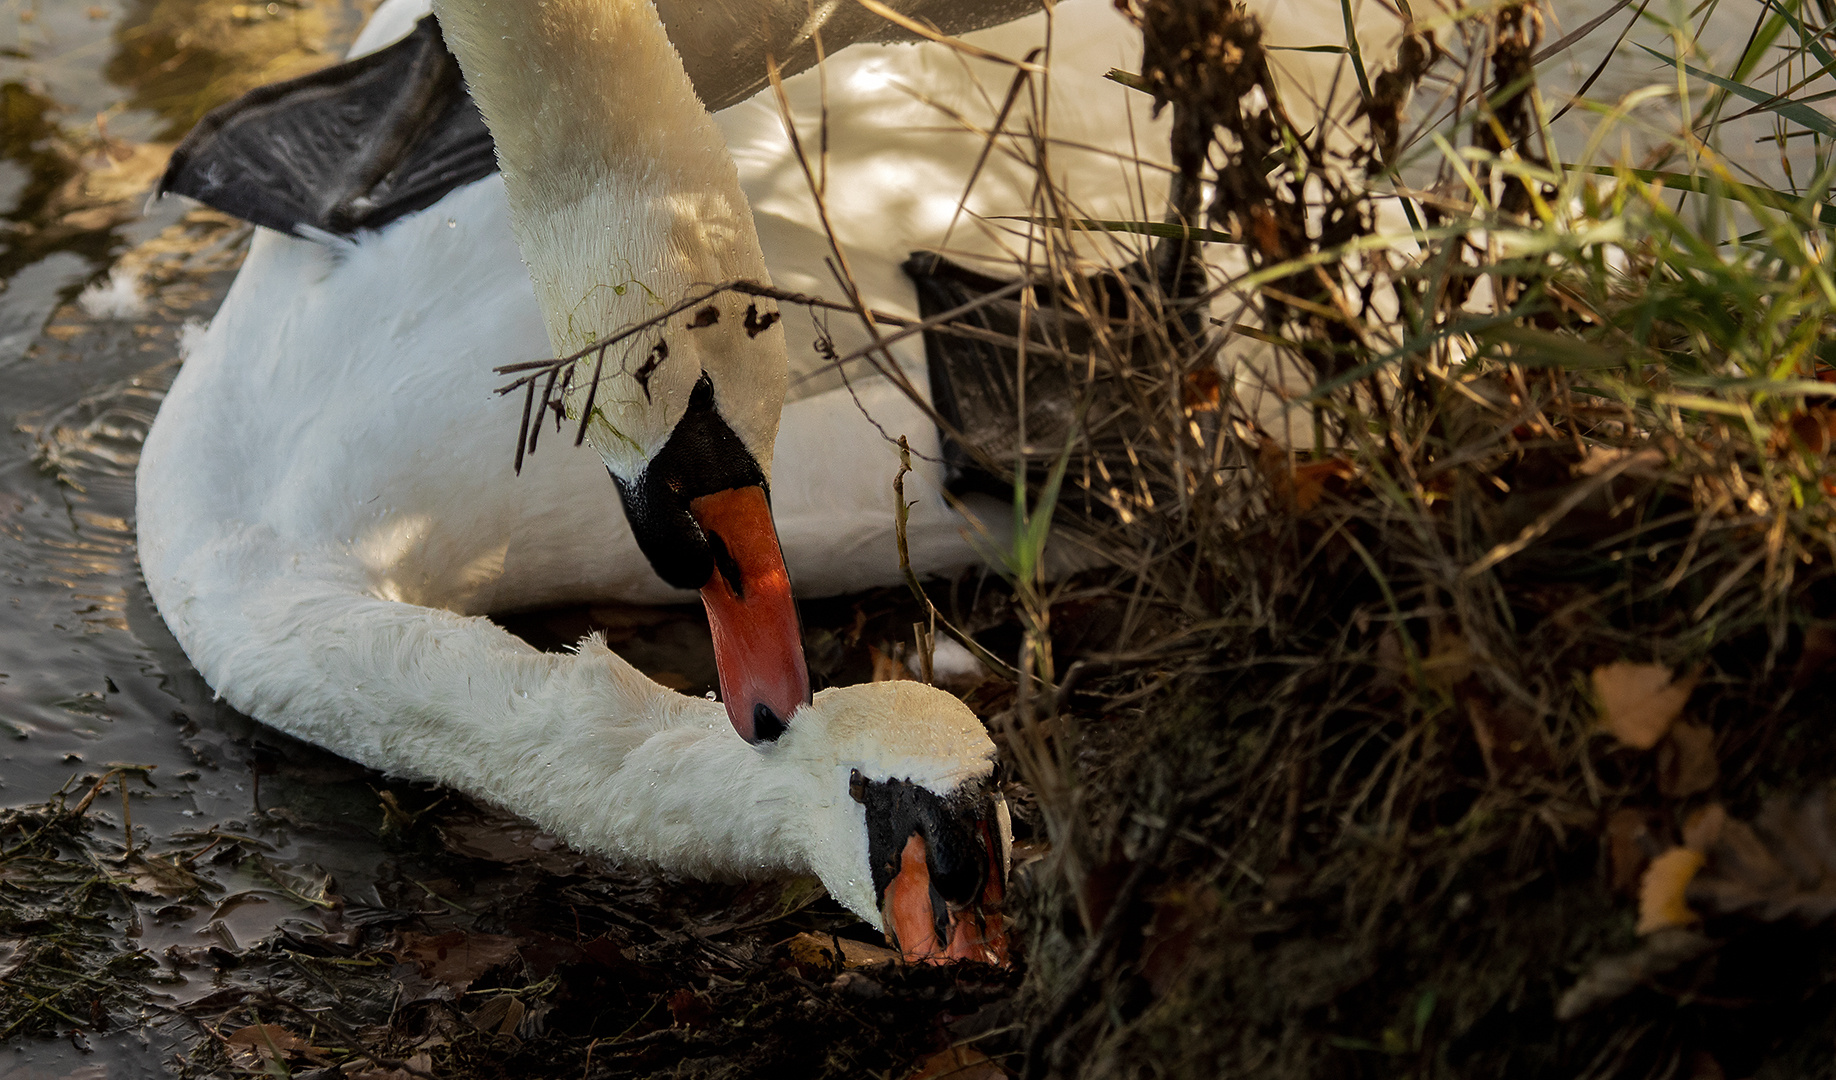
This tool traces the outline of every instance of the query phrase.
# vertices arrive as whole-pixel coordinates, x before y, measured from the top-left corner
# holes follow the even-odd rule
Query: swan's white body
[[[776,744],[755,749],[736,737],[719,704],[664,691],[594,641],[572,655],[542,654],[483,618],[482,613],[596,599],[680,600],[639,554],[605,471],[617,451],[596,453],[550,426],[518,477],[511,470],[521,400],[495,397],[495,365],[556,355],[648,313],[639,281],[656,267],[630,264],[630,281],[591,278],[632,258],[605,237],[629,223],[617,199],[631,194],[547,153],[557,134],[532,127],[525,171],[520,253],[501,176],[492,176],[351,245],[319,245],[261,230],[214,322],[194,339],[140,458],[139,557],[155,602],[199,671],[234,706],[280,729],[388,773],[439,780],[520,812],[583,848],[646,859],[692,875],[816,872],[841,901],[877,923],[860,807],[846,799],[848,772],[909,779],[942,794],[991,770],[992,745],[969,710],[940,693],[908,684],[821,693]],[[890,483],[899,460],[881,432],[907,436],[920,457],[936,456],[938,437],[923,413],[883,379],[861,378],[851,391],[817,370],[807,318],[787,310],[790,397],[772,451],[769,415],[735,423],[771,476],[774,515],[794,582],[817,595],[897,581]],[[893,205],[837,199],[837,215],[857,273],[875,307],[912,311],[898,265],[913,247],[940,240],[977,144],[971,135],[906,158],[903,175],[881,178]],[[719,117],[776,281],[787,288],[823,287],[823,241],[773,105],[754,100]],[[940,50],[891,47],[830,69],[836,132],[868,128],[890,108],[923,115],[895,83],[960,73],[960,61]],[[976,554],[920,464],[910,529],[913,561],[928,570],[967,564]],[[655,449],[694,378],[685,373],[652,384],[664,404],[619,424],[636,453]],[[673,282],[764,274],[757,262],[694,263],[697,252],[731,249],[692,236],[668,249],[682,258]],[[390,0],[358,44],[361,51],[386,45],[426,9],[425,0]],[[996,161],[984,200],[1020,195],[1010,206],[1024,213],[1025,173]],[[865,181],[885,163],[836,158],[830,190]],[[745,201],[703,215],[717,229],[743,229]],[[807,119],[820,92],[811,73],[790,88]],[[489,26],[453,15],[448,33],[489,42]],[[1122,35],[1113,38],[1089,63],[1099,71],[1121,59]],[[899,355],[922,387],[922,348],[911,340]],[[752,373],[765,401],[785,370]],[[1121,170],[1098,156],[1079,168]],[[570,243],[592,254],[566,262]]]

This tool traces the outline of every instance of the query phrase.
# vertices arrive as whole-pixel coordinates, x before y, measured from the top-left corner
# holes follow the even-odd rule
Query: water
[[[169,202],[141,212],[146,190],[172,143],[208,106],[269,78],[319,66],[351,38],[365,13],[354,5],[327,0],[257,9],[209,0],[24,5],[0,2],[0,283],[0,702],[0,799],[13,806],[41,802],[68,783],[78,793],[118,762],[148,767],[150,784],[130,780],[135,843],[163,851],[212,828],[259,832],[269,873],[248,860],[212,868],[222,893],[264,902],[201,906],[145,920],[135,945],[173,958],[214,939],[248,943],[316,909],[287,897],[277,880],[339,880],[358,899],[377,869],[375,777],[260,728],[215,702],[155,613],[137,571],[133,527],[133,475],[140,442],[176,369],[177,342],[187,323],[208,319],[241,259],[247,227]],[[156,1075],[184,1032],[154,1027],[54,1040],[16,1039],[0,1050],[0,1073],[25,1076]],[[111,789],[89,812],[104,836],[124,843],[122,804]],[[167,988],[174,1001],[208,991],[212,977],[194,975]]]
[[[226,218],[169,202],[143,209],[144,194],[174,141],[209,107],[255,85],[323,65],[344,48],[367,13],[361,0],[302,0],[260,5],[210,0],[0,0],[0,802],[13,807],[40,802],[68,784],[79,791],[120,762],[146,767],[152,785],[131,781],[134,844],[168,849],[211,829],[259,833],[261,858],[214,867],[225,892],[261,902],[206,906],[147,923],[137,944],[164,957],[225,939],[246,944],[296,919],[318,926],[319,910],[298,897],[330,879],[352,902],[382,904],[380,866],[398,855],[380,839],[379,777],[260,727],[219,703],[185,660],[151,604],[135,566],[132,475],[139,444],[176,369],[177,344],[188,324],[208,320],[240,261],[248,229]],[[0,1074],[44,1077],[157,1074],[180,1034],[157,1028],[0,1046]],[[713,681],[709,659],[680,620],[626,617],[633,659],[692,693]],[[1725,143],[1767,183],[1786,187],[1785,164],[1760,140],[1769,128],[1761,117],[1725,136]],[[1284,41],[1337,40],[1337,3],[1299,19],[1285,0],[1271,28]],[[1671,76],[1656,60],[1631,52],[1594,91],[1608,99]],[[1724,66],[1743,40],[1748,5],[1730,5],[1714,59]],[[1591,69],[1611,36],[1605,33],[1555,66],[1571,85]],[[174,1001],[210,991],[214,977],[175,965]],[[573,640],[577,613],[545,626],[517,626],[533,639]],[[89,813],[126,844],[119,802],[109,794]],[[1579,25],[1591,4],[1559,4],[1564,27]]]

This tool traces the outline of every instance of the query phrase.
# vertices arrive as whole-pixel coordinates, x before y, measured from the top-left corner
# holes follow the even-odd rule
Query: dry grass
[[[1312,128],[1282,106],[1256,21],[1225,2],[1144,2],[1132,8],[1147,41],[1139,86],[1172,108],[1174,179],[1167,222],[1108,228],[1161,238],[1132,270],[1096,275],[1079,253],[1099,226],[1042,181],[1018,274],[1044,285],[1014,295],[1009,358],[1029,384],[1065,388],[1071,421],[979,463],[1016,484],[1017,543],[1003,555],[1018,631],[1010,693],[982,696],[1051,850],[1021,874],[1030,985],[1014,1071],[1031,1075],[1673,1074],[1807,1062],[1831,1032],[1828,935],[1708,913],[1705,942],[1659,964],[1633,931],[1639,874],[1706,807],[1750,815],[1769,792],[1809,790],[1836,775],[1826,732],[1829,620],[1835,613],[1830,334],[1836,328],[1825,170],[1800,193],[1743,185],[1705,142],[1680,136],[1691,170],[1595,164],[1625,109],[1604,108],[1584,161],[1560,162],[1534,82],[1542,20],[1523,6],[1428,16],[1386,70],[1355,69]],[[1640,753],[1602,733],[1590,673],[1622,660],[1700,676],[1687,708],[1690,735]],[[1453,118],[1412,140],[1434,156],[1409,168],[1407,90],[1427,77]],[[1624,954],[1645,965],[1610,992],[1556,1007],[1585,969]],[[1017,110],[990,139],[991,151],[1047,160],[1052,143]],[[1048,576],[1047,534],[1105,564],[1068,581]],[[1197,261],[1197,246],[1220,239],[1237,245],[1242,262],[1224,281]],[[1270,347],[1256,366],[1219,364],[1244,337]],[[1105,609],[1101,642],[1064,643],[1092,625],[1092,606]]]

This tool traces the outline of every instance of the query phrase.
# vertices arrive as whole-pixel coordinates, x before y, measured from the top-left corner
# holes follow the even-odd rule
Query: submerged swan
[[[737,173],[648,0],[442,0],[435,7],[495,139],[504,174],[459,188],[420,214],[338,246],[261,233],[211,327],[195,337],[141,455],[138,507],[141,563],[157,606],[200,673],[233,705],[275,727],[392,774],[437,780],[527,816],[577,846],[701,876],[807,872],[911,955],[1000,958],[999,907],[1009,852],[1005,807],[992,785],[993,745],[972,713],[944,692],[906,682],[831,689],[802,704],[796,686],[739,687],[774,711],[774,731],[729,706],[671,693],[591,639],[570,656],[539,653],[480,614],[597,597],[674,598],[657,560],[696,559],[732,603],[779,602],[795,624],[772,536],[772,517],[804,579],[825,592],[892,579],[889,448],[847,391],[802,398],[778,415],[788,381],[782,329],[729,295],[712,323],[664,327],[598,389],[589,454],[560,445],[532,456],[516,478],[507,444],[519,403],[493,398],[493,365],[568,352],[648,315],[698,282],[767,277],[764,259]],[[962,564],[974,555],[935,492],[913,514],[914,559],[926,568]],[[885,385],[855,388],[877,422],[935,457],[938,436],[920,411]],[[611,503],[607,467],[632,505],[635,490],[688,550],[649,551]],[[674,460],[679,471],[656,485],[652,469]]]

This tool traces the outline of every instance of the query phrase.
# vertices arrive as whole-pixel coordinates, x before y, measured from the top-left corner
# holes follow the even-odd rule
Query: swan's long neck
[[[519,246],[530,270],[555,355],[568,355],[628,325],[653,317],[696,285],[739,279],[770,281],[748,203],[719,130],[698,98],[650,0],[436,0],[434,9],[495,140]],[[693,332],[665,326],[608,357],[608,382],[594,399],[604,413],[594,441],[616,471],[625,463],[633,476],[672,430],[702,369],[711,372],[728,398],[764,401],[759,426],[728,416],[767,470],[785,381],[781,333],[753,339],[742,332],[743,301],[722,324]],[[670,362],[650,365],[642,381],[629,378],[649,358]]]
[[[653,862],[671,871],[694,876],[756,876],[762,872],[810,873],[810,773],[788,761],[775,761],[738,740],[718,703],[673,693],[653,683],[594,639],[573,655],[540,653],[485,619],[356,595],[341,583],[310,578],[279,579],[260,587],[203,588],[173,610],[172,623],[205,676],[231,703],[291,733],[390,774],[438,780],[527,816],[578,848]]]

